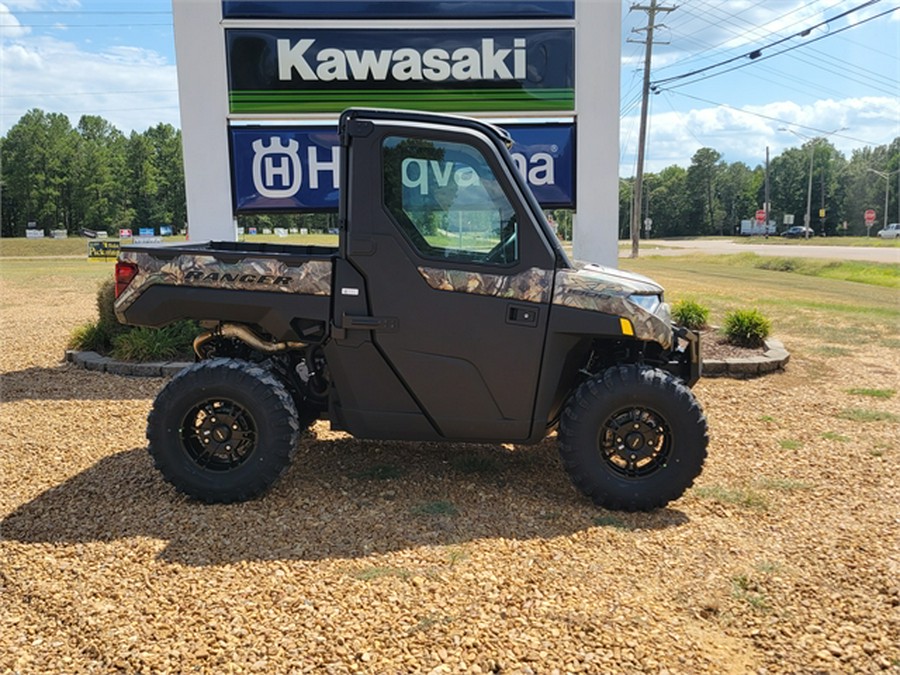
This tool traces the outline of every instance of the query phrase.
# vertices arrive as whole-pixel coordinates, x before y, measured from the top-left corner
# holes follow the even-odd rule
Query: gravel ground
[[[652,514],[620,514],[597,510],[571,488],[558,462],[554,439],[536,447],[361,443],[318,424],[303,443],[295,463],[269,495],[250,504],[205,507],[176,495],[152,468],[143,434],[146,414],[162,382],[92,373],[59,363],[71,328],[93,317],[93,292],[60,292],[53,283],[33,288],[3,280],[0,308],[2,395],[0,430],[0,672],[43,673],[110,672],[631,673],[900,672],[900,401],[849,394],[851,387],[895,387],[900,380],[899,354],[873,354],[862,348],[825,366],[780,335],[794,353],[787,372],[752,381],[708,380],[696,387],[711,422],[709,461],[695,488],[669,508]],[[856,421],[840,417],[848,408],[889,412],[887,421]]]

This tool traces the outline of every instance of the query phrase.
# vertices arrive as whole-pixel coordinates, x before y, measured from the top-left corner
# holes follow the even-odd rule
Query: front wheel
[[[560,427],[560,452],[563,463],[575,486],[600,506],[611,510],[648,511],[664,506],[684,493],[700,473],[705,459],[708,440],[706,419],[692,391],[672,375],[656,369],[631,365],[612,368],[586,381],[576,390],[562,416]]]
[[[300,425],[295,404],[282,383],[268,370],[246,361],[234,359],[214,359],[194,364],[184,369],[169,382],[158,395],[148,418],[147,435],[150,453],[166,480],[181,492],[208,503],[242,501],[256,497],[272,485],[288,464],[299,440]]]

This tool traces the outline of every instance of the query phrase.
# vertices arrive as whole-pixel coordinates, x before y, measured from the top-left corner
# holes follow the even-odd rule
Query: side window
[[[383,166],[383,197],[385,205],[402,232],[423,257],[436,259],[504,266],[514,264],[518,259],[518,244],[516,215],[499,182],[483,155],[471,145],[418,138],[392,136],[385,139],[382,146]]]

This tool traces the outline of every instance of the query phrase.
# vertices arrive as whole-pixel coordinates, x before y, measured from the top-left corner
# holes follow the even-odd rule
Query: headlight
[[[629,300],[641,307],[650,313],[655,313],[661,302],[658,295],[646,295],[634,294],[629,296]]]

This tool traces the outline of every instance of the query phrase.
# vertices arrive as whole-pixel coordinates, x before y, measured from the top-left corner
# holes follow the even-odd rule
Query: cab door
[[[550,304],[555,254],[522,192],[511,161],[492,136],[474,129],[416,122],[376,119],[356,126],[358,132],[345,139],[347,164],[344,212],[347,230],[345,254],[364,279],[370,316],[362,327],[372,331],[373,343],[441,437],[459,440],[524,440],[530,436]]]

